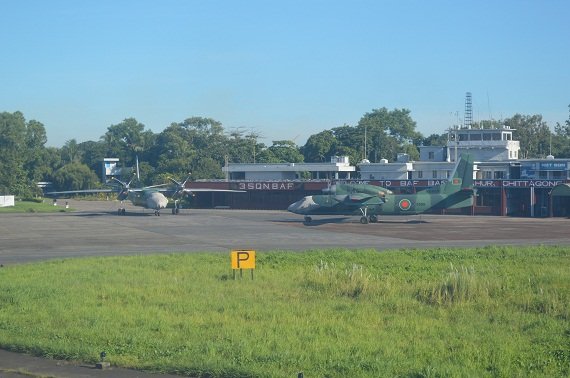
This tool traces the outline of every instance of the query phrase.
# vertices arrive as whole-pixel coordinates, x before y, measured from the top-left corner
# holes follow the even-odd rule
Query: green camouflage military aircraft
[[[211,189],[205,188],[189,189],[185,187],[190,177],[190,173],[184,182],[180,182],[172,178],[169,180],[175,185],[169,184],[163,184],[138,188],[131,188],[131,184],[134,178],[140,181],[138,157],[136,159],[136,172],[132,180],[127,183],[115,178],[111,178],[114,182],[120,185],[110,189],[75,190],[69,191],[64,191],[48,192],[44,195],[56,198],[63,195],[80,194],[111,193],[117,193],[117,197],[121,205],[117,210],[118,215],[126,215],[126,210],[122,201],[129,200],[135,206],[153,210],[155,215],[159,216],[161,210],[167,207],[170,198],[174,201],[174,205],[172,209],[172,214],[177,215],[180,211],[180,199],[187,195],[193,195],[194,192],[246,192],[242,190]]]
[[[469,155],[462,155],[457,164],[451,179],[444,184],[426,189],[413,194],[395,194],[388,189],[378,186],[363,184],[336,184],[322,191],[326,194],[308,196],[290,205],[287,210],[296,214],[304,215],[305,224],[312,221],[311,215],[361,215],[360,224],[377,223],[379,215],[419,214],[431,210],[462,208],[472,206],[473,202],[473,158]]]
[[[112,189],[100,189],[48,192],[44,195],[55,198],[67,195],[78,194],[117,193],[117,198],[120,202],[120,206],[117,211],[118,215],[126,215],[126,210],[122,202],[128,200],[135,206],[153,210],[155,215],[159,216],[161,210],[166,208],[170,198],[174,203],[172,210],[172,214],[177,215],[180,211],[180,199],[186,195],[193,195],[194,192],[246,192],[242,190],[211,189],[205,188],[189,189],[185,187],[189,177],[183,182],[179,182],[171,178],[170,179],[175,185],[173,188],[172,184],[163,184],[138,188],[131,188],[131,184],[132,180],[127,183],[115,178],[111,179],[120,185]]]

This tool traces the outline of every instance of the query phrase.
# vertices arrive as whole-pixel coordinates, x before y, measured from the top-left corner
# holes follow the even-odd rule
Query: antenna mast
[[[464,127],[468,129],[471,129],[473,120],[472,105],[472,96],[471,92],[466,92],[465,105],[464,123]]]
[[[367,125],[365,125],[364,142],[364,159],[367,159]]]

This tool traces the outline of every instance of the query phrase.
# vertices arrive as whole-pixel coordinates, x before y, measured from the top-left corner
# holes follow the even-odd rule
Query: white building
[[[367,161],[361,162],[358,166],[360,173],[360,178],[363,180],[407,180],[412,178],[411,173],[413,170],[413,162],[401,162],[389,163],[384,159],[379,163],[371,163]]]
[[[101,182],[105,183],[112,177],[120,177],[122,173],[122,169],[118,167],[119,159],[117,158],[104,158],[102,162],[102,169]]]
[[[528,159],[520,160],[520,179],[535,179],[558,180],[566,180],[570,179],[570,159],[567,158],[563,159],[557,159],[550,155],[545,159]]]
[[[0,196],[0,207],[11,207],[15,206],[15,196],[11,195],[2,195],[4,196]]]
[[[447,155],[449,161],[455,161],[463,153],[468,153],[472,155],[475,161],[502,161],[517,160],[519,156],[520,146],[519,141],[513,140],[513,130],[508,125],[501,128],[487,129],[478,129],[454,128],[449,130],[450,137],[447,146]]]
[[[356,168],[350,165],[348,156],[332,156],[330,163],[230,163],[226,166],[222,167],[222,171],[226,173],[227,179],[232,180],[260,181],[267,180],[288,180],[311,179],[351,179],[351,173],[355,172]]]

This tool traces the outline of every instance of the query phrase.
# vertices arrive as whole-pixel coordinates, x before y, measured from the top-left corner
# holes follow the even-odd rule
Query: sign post
[[[235,274],[236,270],[240,269],[240,278],[242,275],[243,269],[251,269],[251,277],[253,281],[253,272],[255,268],[255,250],[232,250],[230,254],[231,260],[231,267],[233,270],[233,276],[235,281]]]

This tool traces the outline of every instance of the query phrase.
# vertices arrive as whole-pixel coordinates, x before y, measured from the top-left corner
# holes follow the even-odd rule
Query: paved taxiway
[[[184,210],[176,217],[166,210],[158,217],[148,210],[127,206],[127,216],[116,216],[117,203],[112,201],[68,201],[75,212],[42,214],[33,213],[0,215],[0,264],[10,264],[57,258],[154,253],[209,251],[227,252],[231,249],[242,248],[259,250],[301,250],[326,247],[369,248],[381,249],[450,246],[478,246],[492,244],[553,244],[570,245],[570,218],[521,218],[478,216],[451,216],[429,215],[401,217],[383,217],[378,224],[361,225],[356,217],[318,217],[308,226],[303,225],[301,216],[282,211],[206,210]]]

